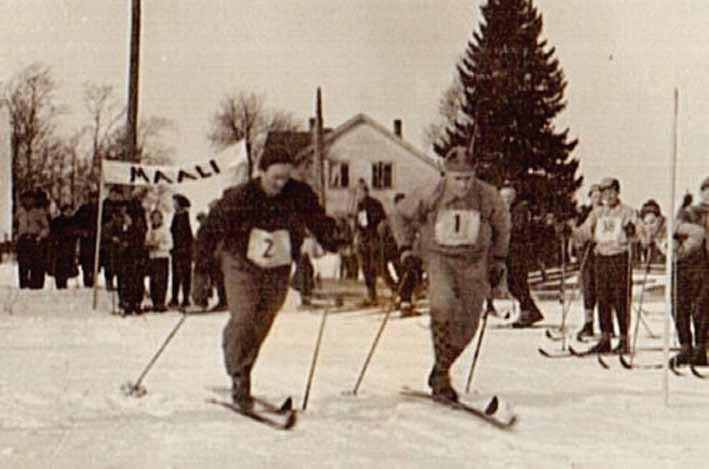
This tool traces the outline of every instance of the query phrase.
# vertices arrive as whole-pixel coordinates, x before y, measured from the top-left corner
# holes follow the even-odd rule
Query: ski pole
[[[367,369],[375,351],[378,343],[385,328],[395,304],[395,298],[392,298],[388,306],[383,320],[371,346],[360,373],[352,392],[352,394],[356,396]],[[407,270],[402,277],[402,279],[397,292],[397,297],[400,293],[400,290],[407,280],[410,274],[411,273]]]
[[[563,335],[562,350],[566,350],[566,336],[565,332],[566,326],[566,321],[569,312],[575,300],[579,297],[579,293],[583,286],[583,282],[581,281],[576,292],[572,297],[570,301],[566,302],[562,308],[562,318],[560,328]],[[578,276],[582,277],[592,248],[594,244],[590,243],[586,246],[580,263]]]
[[[147,393],[147,390],[141,384],[144,378],[172,339],[175,335],[186,319],[187,315],[186,313],[182,313],[182,317],[169,334],[161,346],[140,375],[134,385],[129,381],[123,384],[121,388],[125,395],[141,397]]]
[[[466,393],[469,393],[472,380],[474,372],[479,355],[486,327],[488,315],[488,311],[485,311],[480,332],[476,346],[470,370],[468,376],[466,386]]]
[[[630,364],[632,365],[636,351],[639,329],[639,325],[643,319],[642,306],[644,297],[645,287],[647,280],[648,275],[650,271],[651,261],[651,255],[648,255],[646,266],[643,277],[643,282],[641,286],[641,289],[638,302],[638,317],[635,326],[633,336],[633,344],[631,349],[630,360]]]
[[[329,308],[324,308],[321,319],[320,324],[309,372],[302,406],[302,410],[306,410],[316,365],[319,354],[320,347],[324,333],[325,325],[328,316]]]

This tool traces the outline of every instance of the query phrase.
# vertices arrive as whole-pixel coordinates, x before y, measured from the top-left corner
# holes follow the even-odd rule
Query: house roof
[[[365,124],[370,126],[389,139],[406,150],[412,155],[439,172],[440,169],[434,160],[411,144],[399,137],[387,128],[364,113],[359,113],[330,132],[325,134],[323,138],[323,143],[327,145],[332,143],[340,137],[359,125]],[[303,155],[313,151],[312,145],[308,145],[300,150],[299,155]]]

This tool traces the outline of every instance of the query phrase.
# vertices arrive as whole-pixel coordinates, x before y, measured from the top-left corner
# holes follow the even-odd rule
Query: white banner
[[[243,140],[228,150],[198,164],[182,166],[166,166],[148,165],[119,161],[103,161],[102,176],[104,182],[112,184],[137,185],[159,185],[178,186],[194,182],[200,182],[224,176],[228,173],[234,173],[233,178],[239,180],[245,177],[244,171],[247,171],[248,164],[245,141]]]

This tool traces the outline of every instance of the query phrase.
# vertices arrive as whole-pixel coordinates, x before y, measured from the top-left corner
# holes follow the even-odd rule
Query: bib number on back
[[[477,243],[480,225],[480,212],[472,210],[440,210],[437,215],[435,227],[435,238],[437,243],[444,246],[450,246],[473,245]]]
[[[290,238],[289,234],[287,230],[277,230],[273,232],[253,228],[250,233],[247,251],[247,258],[260,267],[265,268],[274,268],[289,265],[292,261]]]
[[[368,226],[368,219],[366,210],[362,210],[358,212],[358,222],[359,226],[363,228],[367,228]]]

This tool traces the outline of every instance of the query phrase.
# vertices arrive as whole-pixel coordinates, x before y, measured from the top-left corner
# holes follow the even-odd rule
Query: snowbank
[[[99,311],[91,311],[91,292],[80,289],[23,292],[9,287],[14,279],[11,264],[1,264],[0,275],[0,468],[109,468],[336,467],[587,468],[620,467],[703,467],[707,455],[705,429],[709,406],[706,383],[690,377],[671,379],[671,407],[663,406],[661,371],[626,371],[610,358],[612,370],[603,370],[594,359],[544,359],[535,351],[540,346],[553,351],[560,345],[544,338],[543,328],[520,330],[500,328],[500,321],[491,318],[475,379],[473,400],[495,393],[514,403],[521,420],[513,432],[502,432],[463,414],[399,396],[402,385],[423,389],[432,358],[426,317],[389,322],[357,398],[342,394],[352,388],[382,315],[358,312],[330,316],[308,408],[292,432],[276,432],[204,402],[216,388],[226,389],[220,344],[226,314],[191,315],[144,382],[148,392],[142,399],[122,396],[119,386],[127,380],[135,380],[179,318],[177,312],[123,319],[109,314],[111,300],[102,289]],[[276,401],[288,395],[301,402],[320,315],[296,311],[297,300],[291,295],[262,351],[253,377],[255,393]],[[662,332],[663,304],[645,304],[653,331]],[[454,370],[455,384],[462,390],[472,354],[469,349]],[[551,301],[540,303],[546,315],[545,325],[559,324],[560,304]],[[661,352],[643,351],[636,359],[641,362],[660,362]],[[577,328],[583,317],[579,301],[571,309],[572,330]],[[658,347],[661,341],[640,337],[642,348]]]

